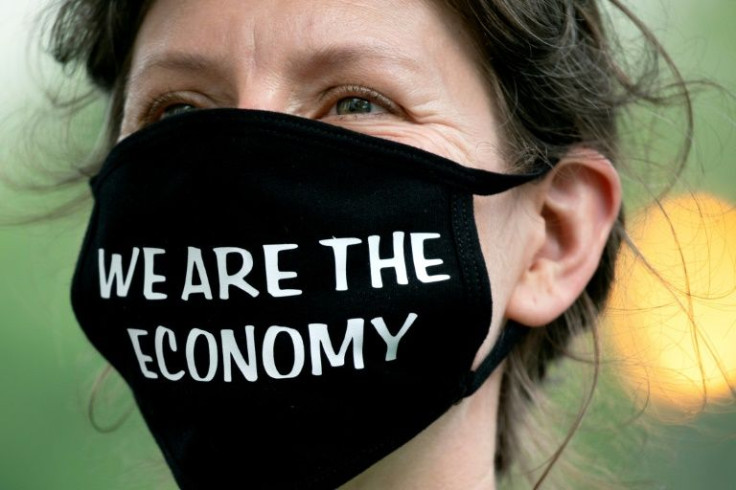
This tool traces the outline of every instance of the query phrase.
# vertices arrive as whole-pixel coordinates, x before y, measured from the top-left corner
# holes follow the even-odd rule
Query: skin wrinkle
[[[442,92],[440,88],[452,86],[447,78],[449,70],[429,70],[434,59],[445,59],[449,56],[467,56],[461,49],[471,50],[469,41],[460,46],[450,38],[443,36],[424,36],[425,39],[429,38],[431,42],[426,42],[427,56],[420,62],[416,61],[400,63],[393,61],[380,66],[380,70],[386,73],[391,73],[391,80],[401,87],[413,87],[410,95],[413,99],[409,105],[408,116],[419,124],[435,128],[436,134],[432,136],[432,140],[441,142],[442,147],[434,150],[432,141],[420,142],[421,136],[414,139],[410,137],[402,138],[397,135],[405,129],[401,127],[395,130],[388,128],[381,130],[381,136],[386,137],[427,150],[434,151],[462,163],[476,166],[476,162],[484,163],[483,167],[488,168],[485,164],[490,159],[476,151],[467,151],[468,146],[478,146],[469,143],[478,141],[478,134],[471,134],[471,130],[479,125],[471,123],[472,119],[466,117],[466,114],[448,114],[454,107],[440,106],[435,102],[443,97],[447,98],[448,94]],[[316,62],[324,62],[319,57],[334,51],[336,41],[328,40],[331,44],[325,45],[324,39],[319,43],[312,31],[321,32],[314,27],[317,21],[313,15],[313,20],[300,29],[295,28],[295,37],[299,38],[298,50],[291,59],[276,58],[262,70],[258,71],[259,53],[252,38],[258,35],[259,24],[252,27],[241,27],[237,32],[246,32],[248,41],[229,39],[232,29],[222,28],[220,36],[228,37],[227,42],[237,47],[236,52],[240,55],[239,62],[245,60],[247,73],[243,74],[241,69],[234,75],[226,72],[228,56],[219,56],[216,50],[200,48],[210,60],[211,68],[215,68],[215,75],[207,78],[207,83],[218,79],[244,86],[253,85],[252,79],[258,79],[266,88],[259,89],[259,108],[279,110],[309,117],[308,110],[299,107],[298,103],[262,99],[267,95],[276,91],[280,85],[289,85],[289,80],[298,79],[299,73],[285,73],[282,80],[273,80],[274,73],[280,70],[270,70],[271,66],[289,66],[300,61],[303,66]],[[379,36],[361,33],[361,40],[363,62],[371,63],[371,59],[365,59],[366,54],[374,53],[388,60],[402,59],[407,60],[416,58],[395,50],[397,46],[404,46],[404,42],[392,39],[392,32],[396,29],[383,29],[390,33],[386,36]],[[173,34],[163,34],[163,40],[156,46],[158,54],[148,55],[149,59],[142,63],[133,65],[130,88],[130,93],[135,94],[141,75],[148,69],[146,65],[154,67],[159,63],[155,59],[169,56],[165,48],[173,46],[181,50],[182,43],[172,39]],[[245,107],[256,105],[250,101],[239,98],[235,100],[232,94],[220,94],[210,102],[215,106]],[[348,67],[345,76],[352,76],[359,80],[371,81],[376,75],[371,75],[370,65],[367,69],[355,68],[356,64],[344,59]],[[478,97],[472,97],[473,91],[453,90],[453,96],[458,97],[461,104],[467,106],[477,105]],[[483,134],[483,147],[496,148],[498,145],[490,129],[476,132]],[[416,78],[419,69],[423,69],[424,75],[432,77],[423,86],[425,90],[420,90],[416,84],[410,82],[410,78]],[[378,6],[374,8],[363,6],[367,14],[356,16],[364,23],[366,15],[373,11],[373,16],[384,17]],[[123,133],[128,133],[137,125],[126,118]],[[455,121],[469,120],[460,130],[456,125],[446,123],[448,119]],[[467,71],[480,72],[476,64],[468,63],[463,68]],[[183,61],[195,61],[193,68],[205,68],[206,63],[187,59]],[[411,16],[400,16],[404,21],[403,29],[407,28]],[[448,25],[452,16],[443,15],[441,18],[444,25]],[[390,97],[399,89],[382,90]],[[349,18],[347,30],[357,29],[361,26],[352,26]],[[349,38],[348,50],[358,36]],[[453,35],[457,34],[459,26],[452,24]],[[188,53],[190,57],[197,47],[192,45]],[[408,72],[413,77],[401,77],[403,72]],[[222,83],[208,83],[209,87],[222,85]],[[196,26],[189,39],[196,37]],[[171,28],[175,22],[170,19],[167,25]],[[337,12],[344,12],[347,7],[341,9],[338,4]],[[346,41],[342,35],[339,40],[343,45]],[[290,19],[288,24],[297,24],[296,20]],[[346,4],[353,6],[359,2],[350,2]],[[491,102],[485,102],[490,111]],[[389,25],[394,26],[394,21],[389,20]],[[189,14],[189,9],[185,9],[185,13]],[[200,70],[206,74],[209,70]],[[353,49],[352,58],[356,55]],[[389,52],[393,58],[388,58]],[[317,52],[318,59],[314,60]],[[359,124],[355,129],[360,130]],[[252,52],[252,56],[246,56]]]

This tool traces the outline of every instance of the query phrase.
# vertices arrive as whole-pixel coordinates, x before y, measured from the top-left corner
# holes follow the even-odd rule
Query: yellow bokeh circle
[[[639,398],[657,406],[689,413],[697,413],[707,404],[733,400],[736,387],[736,211],[732,204],[708,194],[687,195],[669,198],[631,218],[626,228],[641,256],[625,245],[617,265],[617,275],[607,313],[604,339],[609,343],[620,363],[620,373]]]

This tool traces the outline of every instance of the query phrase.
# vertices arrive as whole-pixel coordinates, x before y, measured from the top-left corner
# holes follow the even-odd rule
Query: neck
[[[450,408],[446,413],[413,439],[344,485],[340,490],[365,490],[379,488],[387,490],[409,490],[413,489],[434,490],[495,490],[495,475],[494,464],[498,402],[502,369],[497,369],[476,393]]]

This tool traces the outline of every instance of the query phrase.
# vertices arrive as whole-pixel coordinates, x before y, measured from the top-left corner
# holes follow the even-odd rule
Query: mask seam
[[[468,296],[467,300],[469,305],[483,307],[483,280],[478,262],[478,258],[472,242],[477,241],[477,233],[474,234],[471,230],[472,213],[468,213],[468,208],[472,209],[472,196],[452,194],[452,219],[458,253],[458,259],[467,287]],[[489,296],[491,312],[484,312],[484,325],[476,328],[479,330],[478,337],[473,346],[479,348],[486,335],[485,333],[490,327],[490,320],[492,315],[492,297]],[[472,370],[473,355],[467,363],[465,376]],[[464,377],[460,383],[465,384]],[[488,290],[490,296],[490,284]]]

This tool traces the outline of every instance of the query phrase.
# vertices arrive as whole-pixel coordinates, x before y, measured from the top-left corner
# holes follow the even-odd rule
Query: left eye
[[[352,96],[339,99],[334,107],[335,114],[340,115],[371,114],[384,113],[388,112],[387,109],[363,97]]]
[[[347,97],[338,101],[336,105],[336,112],[338,115],[361,114],[368,114],[374,112],[377,107],[369,100],[358,97]]]

